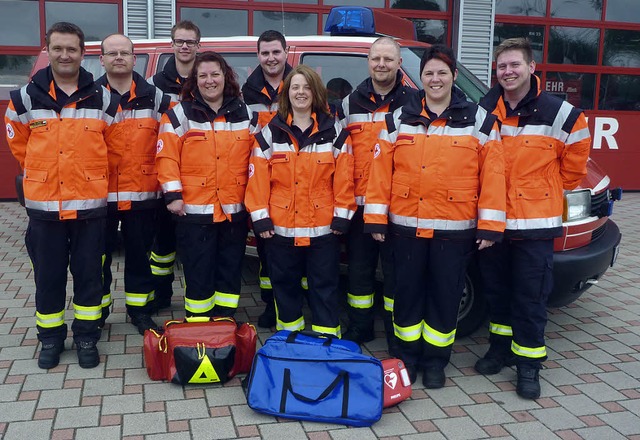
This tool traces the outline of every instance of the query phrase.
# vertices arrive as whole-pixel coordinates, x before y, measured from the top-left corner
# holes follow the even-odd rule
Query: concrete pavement
[[[571,306],[550,310],[547,331],[549,358],[542,373],[542,398],[534,402],[522,400],[515,393],[515,371],[509,367],[496,376],[484,377],[474,372],[473,363],[486,350],[487,334],[485,328],[457,341],[445,388],[426,392],[418,379],[411,399],[385,411],[381,420],[370,428],[348,428],[343,426],[285,420],[257,414],[247,407],[238,377],[223,386],[181,386],[149,380],[142,359],[142,338],[126,319],[123,295],[123,257],[114,258],[115,308],[107,322],[99,346],[102,362],[96,369],[80,369],[69,338],[59,366],[47,372],[36,367],[38,348],[35,326],[34,285],[31,266],[24,247],[26,215],[18,203],[0,203],[0,439],[215,439],[219,438],[310,439],[469,439],[492,438],[536,439],[640,439],[640,208],[640,193],[634,193],[616,203],[614,218],[622,230],[623,240],[616,267]],[[243,292],[237,319],[255,322],[261,310],[256,260],[248,258],[244,275]],[[381,321],[376,323],[378,338],[365,347],[377,357],[386,357]],[[183,316],[182,305],[174,300],[173,308],[154,318],[159,322]],[[259,330],[259,338],[263,342],[272,332]],[[180,292],[181,272],[174,291]],[[70,308],[65,316],[70,320],[73,315]]]

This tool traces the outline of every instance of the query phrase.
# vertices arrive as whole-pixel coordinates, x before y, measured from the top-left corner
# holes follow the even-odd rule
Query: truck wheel
[[[488,307],[482,291],[478,269],[475,261],[471,261],[465,279],[465,286],[459,309],[458,322],[456,336],[461,337],[469,335],[479,328],[488,319]]]

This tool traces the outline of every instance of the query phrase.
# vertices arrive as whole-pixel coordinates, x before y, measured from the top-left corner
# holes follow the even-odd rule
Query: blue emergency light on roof
[[[364,7],[333,7],[330,12],[325,25],[325,32],[330,32],[331,36],[342,35],[369,36],[376,36],[373,12],[371,9]]]
[[[365,7],[351,6],[352,7],[345,6],[343,7],[333,7],[329,13],[324,30],[334,36],[388,36],[405,39],[412,40],[416,39],[415,27],[412,21],[375,9]]]

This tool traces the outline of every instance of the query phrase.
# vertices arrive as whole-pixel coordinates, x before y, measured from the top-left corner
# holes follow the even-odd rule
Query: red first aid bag
[[[402,360],[394,358],[382,360],[383,374],[383,393],[384,397],[383,404],[384,408],[396,405],[410,397],[412,392],[411,385],[407,371]]]
[[[154,380],[165,380],[182,385],[190,383],[195,384],[225,382],[239,373],[248,373],[251,367],[251,361],[255,355],[257,336],[254,326],[246,323],[237,323],[231,318],[190,317],[182,321],[166,321],[163,334],[150,330],[146,331],[144,337],[144,353],[145,365],[150,378]]]

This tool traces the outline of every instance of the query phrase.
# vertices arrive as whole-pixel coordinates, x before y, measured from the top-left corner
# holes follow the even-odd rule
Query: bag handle
[[[293,390],[291,382],[291,370],[285,367],[284,372],[284,381],[280,405],[280,414],[286,414],[286,404],[288,393],[291,393],[295,398],[304,402],[311,403],[319,402],[329,396],[332,391],[342,382],[344,382],[344,388],[342,401],[341,416],[343,418],[347,418],[348,414],[349,388],[349,376],[348,372],[343,370],[339,372],[337,376],[317,398],[309,398],[298,393]]]
[[[184,321],[176,321],[178,322],[193,323],[200,322],[198,323],[207,322],[228,321],[236,323],[234,319],[230,317],[219,317],[199,316],[188,316],[184,318]]]
[[[294,343],[298,335],[303,335],[318,338],[326,338],[322,345],[327,347],[331,345],[335,339],[339,339],[335,335],[326,333],[321,333],[313,331],[301,331],[292,331],[288,336],[285,343]]]
[[[197,316],[188,316],[181,320],[170,320],[165,323],[165,330],[170,326],[174,324],[193,323],[202,323],[223,321],[227,321],[235,323],[237,322],[231,317],[219,317]]]

